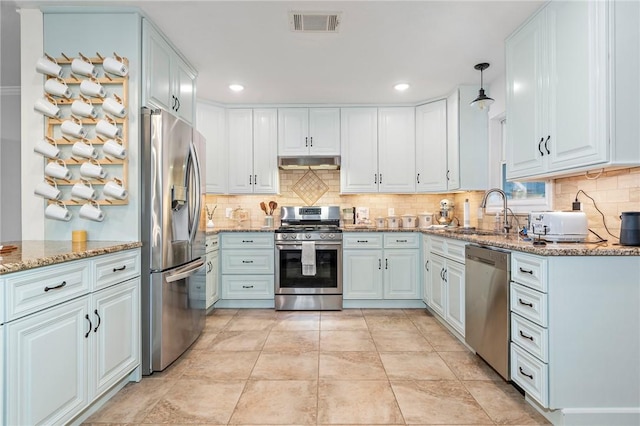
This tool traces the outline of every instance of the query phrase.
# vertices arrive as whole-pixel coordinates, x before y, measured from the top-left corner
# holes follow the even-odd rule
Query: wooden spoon
[[[260,202],[260,207],[265,214],[268,214],[267,210],[266,205],[264,202]]]
[[[277,203],[273,201],[269,201],[269,205],[270,211],[269,215],[272,215],[275,210],[277,207]]]

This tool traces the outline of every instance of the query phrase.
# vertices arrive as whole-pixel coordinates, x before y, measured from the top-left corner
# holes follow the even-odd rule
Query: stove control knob
[[[296,239],[297,237],[297,235],[295,234],[291,234],[290,237],[290,239]]]
[[[331,239],[335,239],[335,234],[332,233],[328,235],[328,238]]]
[[[311,239],[311,234],[305,234],[305,238],[307,239]]]
[[[281,237],[284,241],[285,240],[289,238],[290,237],[286,234],[282,234]]]

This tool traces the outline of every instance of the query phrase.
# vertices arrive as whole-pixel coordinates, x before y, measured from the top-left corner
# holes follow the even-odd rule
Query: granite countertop
[[[534,246],[532,241],[525,241],[517,235],[513,234],[506,237],[502,235],[486,235],[461,233],[452,230],[409,228],[392,229],[384,228],[346,227],[343,232],[419,232],[430,235],[434,235],[461,240],[475,244],[525,252],[543,256],[640,256],[640,247],[622,246],[611,241],[603,243],[556,243],[548,242],[543,246]]]
[[[17,246],[17,249],[0,255],[0,275],[8,273],[16,272],[59,263],[117,252],[129,249],[142,247],[142,242],[102,241],[89,241],[81,243],[73,243],[69,241],[47,241],[27,240],[23,241],[4,242],[5,247],[9,245]]]
[[[206,235],[214,235],[223,232],[237,232],[241,233],[254,232],[258,232],[273,233],[275,230],[275,228],[251,227],[247,228],[227,227],[222,227],[218,228],[212,228],[214,229],[208,228],[206,230]]]

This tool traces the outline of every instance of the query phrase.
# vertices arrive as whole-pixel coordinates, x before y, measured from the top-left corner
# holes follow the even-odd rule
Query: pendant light
[[[473,100],[470,104],[472,106],[477,106],[481,110],[485,109],[495,101],[491,97],[486,96],[485,92],[483,88],[483,71],[491,65],[488,63],[481,63],[474,66],[475,69],[480,71],[481,75],[481,86],[477,98]]]

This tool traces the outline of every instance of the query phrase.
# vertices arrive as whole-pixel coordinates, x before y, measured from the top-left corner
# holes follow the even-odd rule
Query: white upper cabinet
[[[278,155],[282,156],[331,155],[340,155],[340,108],[278,108]]]
[[[416,186],[417,192],[437,191],[446,189],[447,161],[447,103],[444,99],[416,107]]]
[[[373,193],[377,192],[394,193],[415,193],[415,167],[413,159],[415,155],[415,112],[413,107],[391,107],[387,108],[341,108],[341,134],[342,138],[341,159],[341,193]]]
[[[190,123],[194,121],[196,81],[196,73],[180,56],[165,39],[147,20],[143,18],[143,72],[144,80],[142,93],[143,105],[159,107],[168,111]]]
[[[264,193],[275,194],[278,190],[277,145],[277,111],[274,107],[269,109],[227,109],[227,123],[229,158],[229,172],[228,189],[230,194],[257,193]]]
[[[640,161],[640,149],[637,141],[638,131],[638,58],[640,54],[637,5],[614,2],[574,2],[552,1],[507,40],[506,46],[507,110],[508,129],[507,138],[507,177],[511,179],[556,176],[586,169],[594,166],[637,165]],[[615,118],[619,112],[624,118],[627,105],[636,116],[635,122],[621,123]],[[625,99],[637,99],[633,106],[610,89],[625,86]],[[626,79],[619,69],[630,69],[637,74],[635,79]],[[626,36],[618,37],[620,30]]]
[[[206,192],[222,194],[226,193],[227,189],[227,172],[228,168],[227,151],[227,146],[225,136],[226,120],[225,109],[217,106],[202,102],[198,102],[196,113],[196,129],[203,135],[206,140]]]
[[[415,107],[390,107],[378,109],[378,168],[379,174],[378,178],[379,192],[392,193],[415,193]]]
[[[341,108],[341,167],[340,176],[342,193],[370,193],[378,191],[377,175],[378,171],[378,159],[377,142],[378,138],[377,113],[377,108]]]

